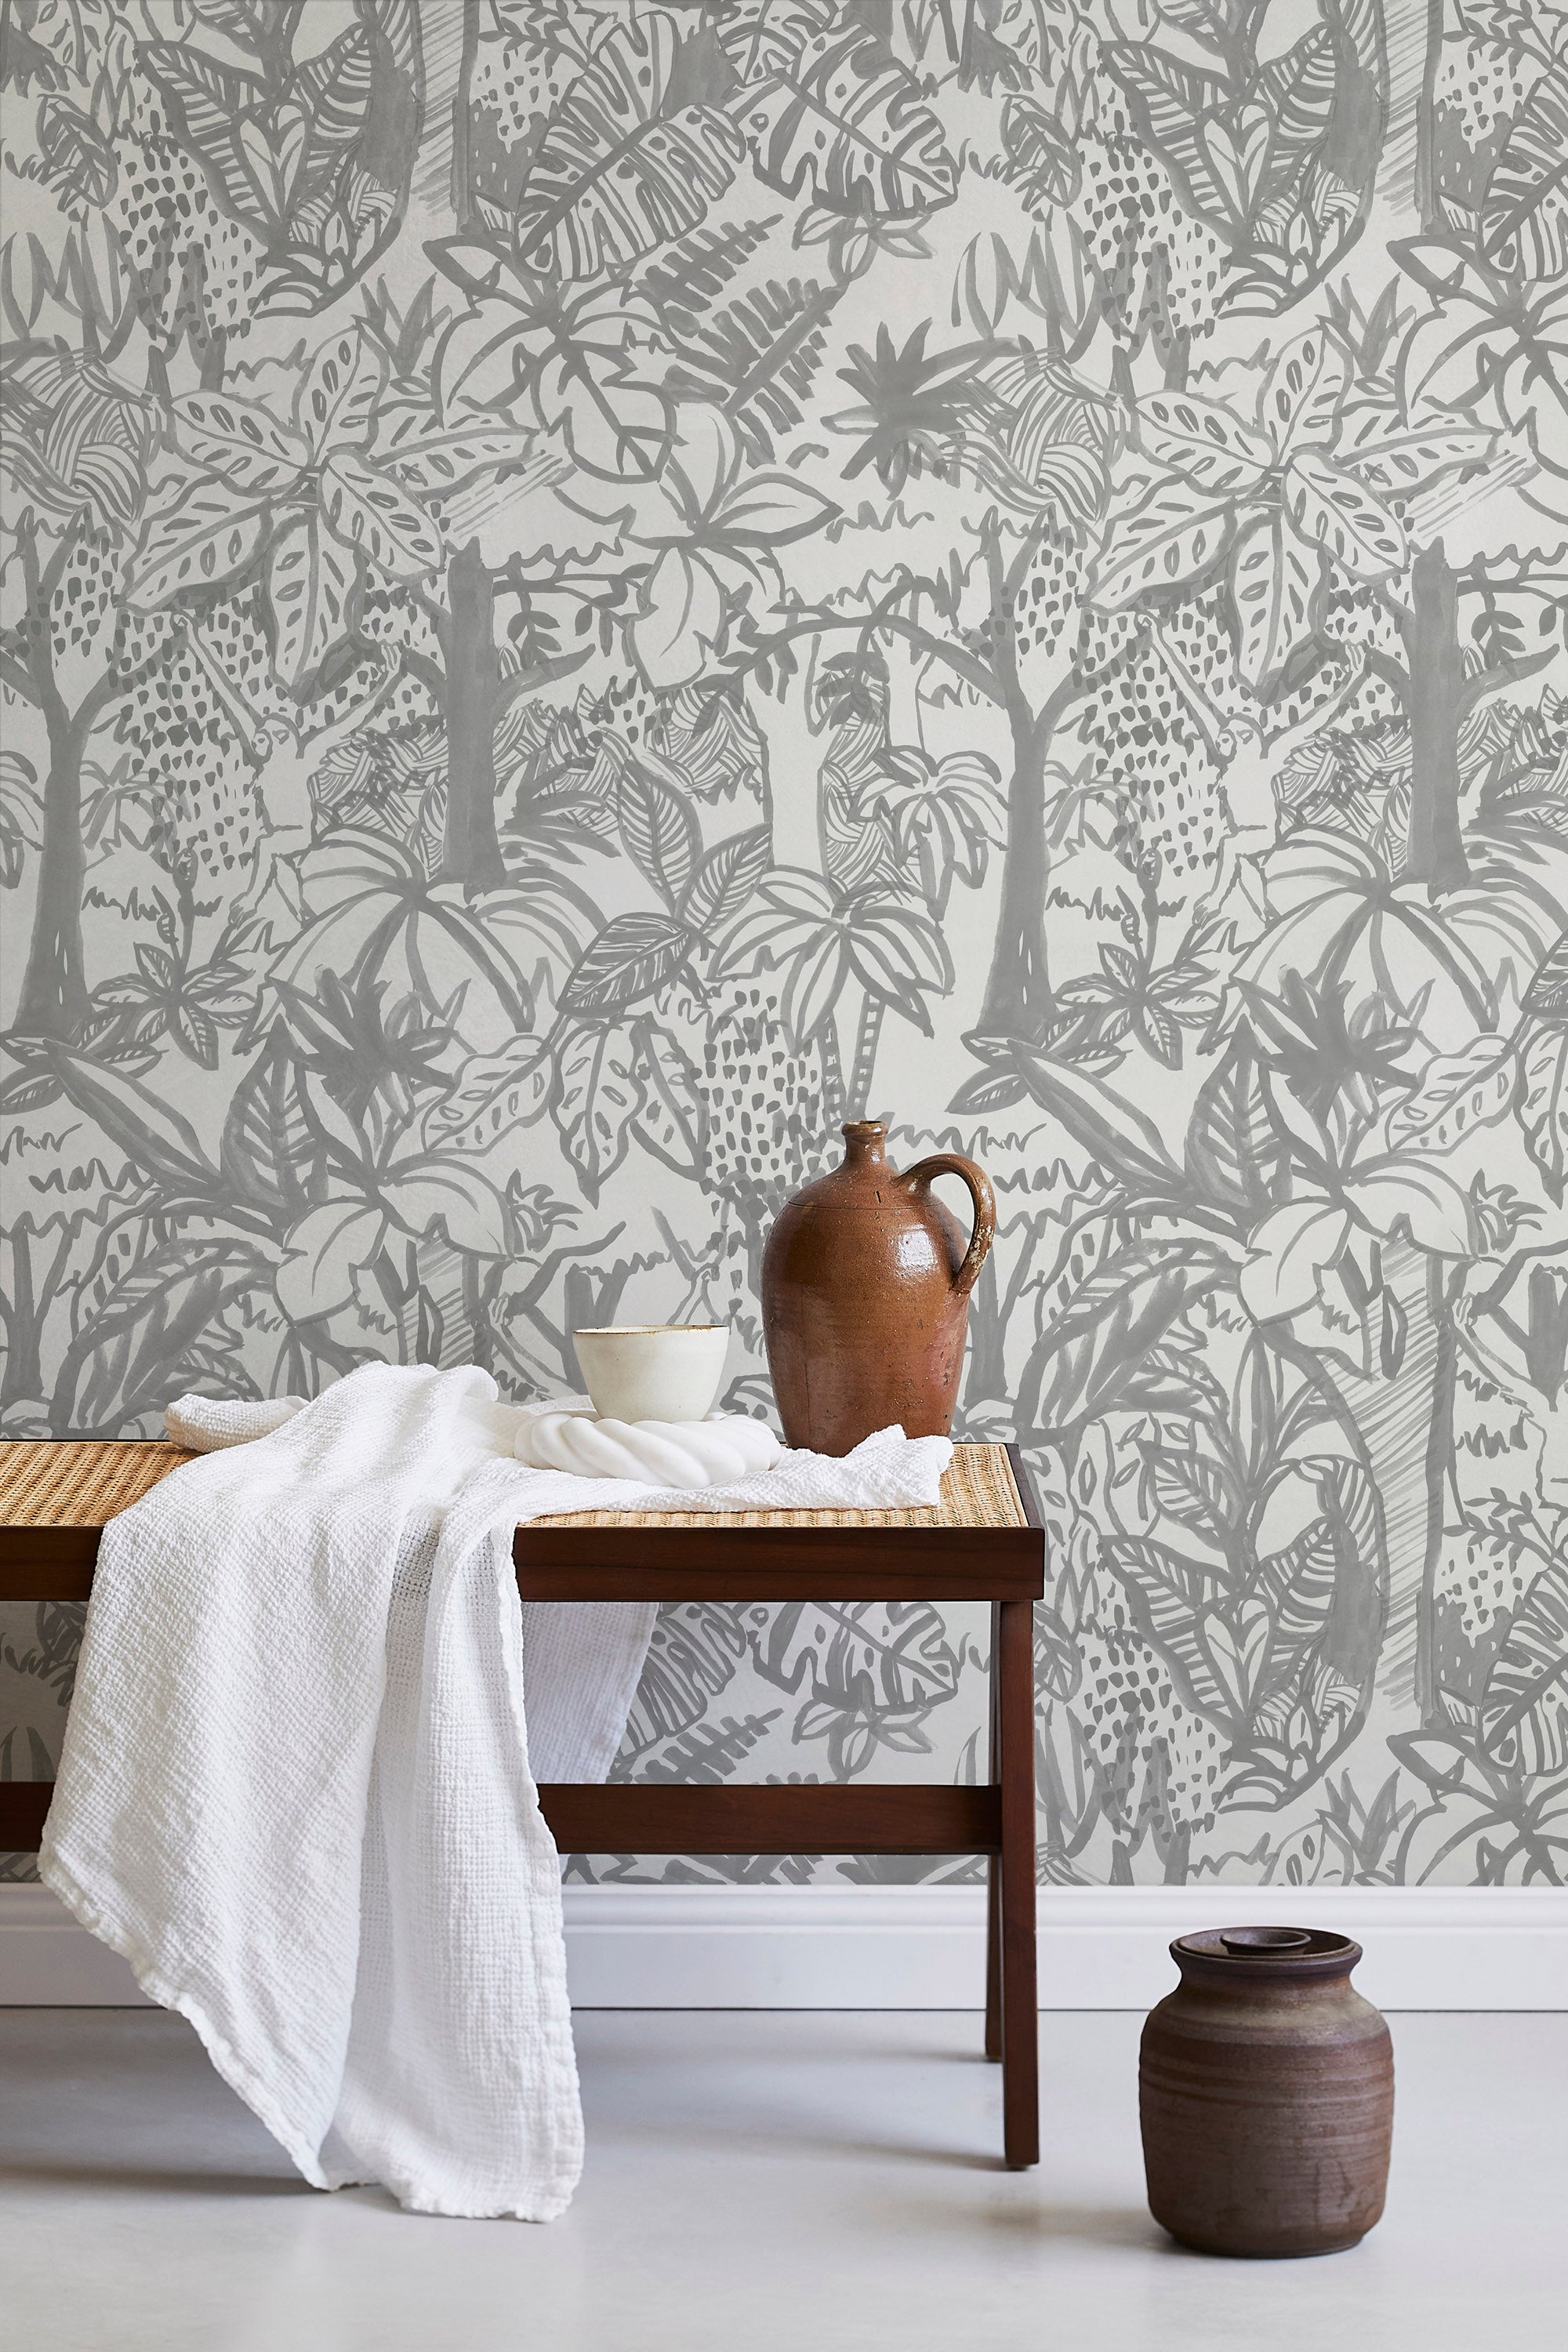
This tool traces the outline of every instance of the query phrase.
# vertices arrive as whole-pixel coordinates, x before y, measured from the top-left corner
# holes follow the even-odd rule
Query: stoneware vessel
[[[1142,2035],[1140,2067],[1141,2116],[1149,2204],[1155,2220],[1176,2239],[1205,2252],[1277,2258],[1324,2253],[1352,2247],[1375,2224],[1384,2208],[1393,2125],[1394,2081],[1391,2039],[1383,2017],[1349,1983],[1362,1948],[1345,1937],[1321,1930],[1254,1927],[1188,1935],[1171,1944],[1182,1982],[1149,2016]]]
[[[623,1423],[700,1421],[710,1410],[721,1387],[731,1330],[727,1326],[610,1327],[575,1330],[573,1335],[583,1381],[600,1417]]]
[[[945,1434],[950,1427],[963,1364],[969,1295],[993,1239],[996,1212],[991,1184],[973,1161],[948,1153],[932,1155],[900,1174],[887,1161],[885,1123],[864,1121],[845,1125],[846,1156],[840,1167],[799,1192],[782,1210],[766,1243],[762,1275],[764,1334],[770,1371],[787,1444],[840,1456],[874,1431],[896,1423],[910,1435]],[[973,1232],[968,1239],[930,1187],[942,1172],[956,1175],[968,1186],[973,1205]]]

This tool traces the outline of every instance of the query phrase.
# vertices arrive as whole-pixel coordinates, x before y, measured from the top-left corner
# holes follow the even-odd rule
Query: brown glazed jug
[[[844,1126],[846,1155],[841,1166],[802,1191],[784,1205],[768,1238],[762,1270],[763,1324],[769,1366],[787,1445],[842,1456],[875,1430],[898,1423],[909,1436],[947,1433],[951,1426],[963,1357],[969,1295],[995,1232],[995,1206],[991,1183],[974,1162],[954,1154],[936,1153],[900,1174],[886,1160],[886,1125],[864,1120]],[[967,1243],[956,1221],[931,1191],[931,1181],[944,1172],[962,1178],[973,1202],[973,1228]]]
[[[1339,2251],[1355,2245],[1382,2215],[1390,2156],[1394,2099],[1393,2053],[1385,2021],[1349,1983],[1362,1948],[1348,1937],[1321,1930],[1254,1927],[1188,1935],[1170,1945],[1182,1981],[1145,2021],[1140,2059],[1140,2105],[1149,2206],[1155,2220],[1176,2239],[1205,2252],[1247,2257],[1300,2256]]]

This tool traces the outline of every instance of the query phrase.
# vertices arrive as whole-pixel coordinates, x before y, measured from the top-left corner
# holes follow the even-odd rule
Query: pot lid
[[[1362,1948],[1349,1937],[1329,1930],[1271,1924],[1198,1931],[1178,1937],[1169,1948],[1176,1963],[1195,1962],[1208,1968],[1253,1975],[1281,1976],[1289,1975],[1319,1976],[1349,1972],[1362,1958]]]

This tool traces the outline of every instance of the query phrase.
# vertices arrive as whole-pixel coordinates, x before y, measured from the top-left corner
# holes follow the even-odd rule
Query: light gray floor
[[[1313,2262],[1229,2264],[1183,2253],[1145,2214],[1136,2130],[1136,2016],[1058,2012],[1042,2017],[1047,2160],[1027,2176],[998,2169],[998,2074],[977,2058],[978,2018],[939,2014],[585,2013],[576,2021],[590,2138],[587,2173],[570,2214],[551,2227],[410,2218],[371,2190],[326,2197],[300,2185],[265,2132],[218,2081],[184,2023],[154,2011],[0,2011],[0,2334],[11,2352],[1549,2352],[1568,2344],[1568,2015],[1408,2015],[1393,2020],[1399,2080],[1394,2173],[1385,2221],[1356,2252]]]

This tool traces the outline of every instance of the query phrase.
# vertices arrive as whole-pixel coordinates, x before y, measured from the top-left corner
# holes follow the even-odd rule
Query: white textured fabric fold
[[[273,1400],[214,1400],[193,1394],[180,1398],[164,1412],[167,1435],[176,1444],[205,1454],[248,1442],[270,1434],[302,1410],[308,1400],[294,1394]]]
[[[802,1454],[724,1488],[666,1489],[526,1467],[512,1454],[519,1416],[481,1370],[370,1366],[353,1373],[270,1433],[177,1469],[104,1531],[41,1874],[92,1932],[127,1956],[152,1998],[190,2018],[223,2074],[316,2186],[381,2180],[411,2209],[546,2220],[564,2209],[582,2167],[582,2132],[564,1969],[558,1858],[538,1807],[535,1779],[603,1777],[619,1743],[655,1611],[595,1603],[518,1610],[510,1535],[537,1516],[591,1508],[893,1507],[935,1501],[951,1444],[885,1431],[840,1461]]]

